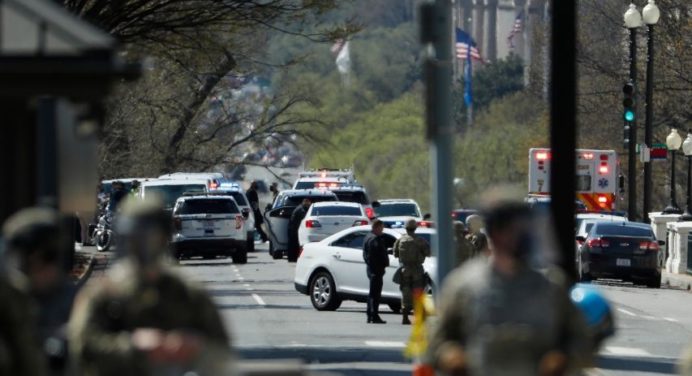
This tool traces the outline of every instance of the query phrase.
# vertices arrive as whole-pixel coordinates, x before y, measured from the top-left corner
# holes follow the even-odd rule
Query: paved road
[[[301,359],[312,369],[347,375],[409,375],[412,367],[402,356],[402,350],[408,338],[410,328],[399,324],[400,317],[383,308],[386,325],[365,325],[365,304],[345,302],[337,312],[318,312],[311,305],[308,298],[296,292],[293,287],[294,266],[283,260],[273,260],[268,256],[265,245],[258,245],[258,251],[250,254],[247,265],[235,265],[225,259],[184,261],[180,267],[183,273],[204,286],[214,298],[233,336],[234,344],[244,359]],[[593,375],[626,375],[630,376],[675,374],[675,365],[683,348],[692,342],[692,295],[686,291],[665,288],[658,290],[618,283],[598,283],[614,305],[618,329],[617,335],[606,343],[598,360],[598,368],[589,373]],[[108,264],[103,259],[95,278]]]

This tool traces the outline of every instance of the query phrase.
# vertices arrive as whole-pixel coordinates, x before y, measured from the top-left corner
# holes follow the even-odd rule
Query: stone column
[[[688,222],[670,222],[667,226],[671,233],[673,248],[671,253],[670,260],[666,262],[666,271],[673,274],[687,274],[687,262],[689,250],[688,247],[690,241],[689,237],[692,230],[692,223]]]
[[[651,220],[651,227],[657,239],[666,241],[666,245],[662,247],[661,252],[665,258],[665,269],[670,272],[673,259],[673,248],[674,241],[672,236],[667,236],[668,228],[669,223],[677,222],[679,215],[670,215],[662,214],[659,212],[655,212],[650,214],[649,217]]]
[[[497,46],[498,42],[497,25],[497,12],[498,0],[485,0],[486,38],[484,45],[485,49],[481,51],[487,60],[493,62],[497,59]]]
[[[480,50],[484,54],[485,46],[483,43],[485,39],[485,20],[484,18],[485,14],[484,10],[485,4],[484,0],[474,0],[473,34],[472,35],[477,44],[477,46]]]
[[[496,34],[498,42],[497,45],[497,59],[504,59],[509,55],[510,51],[507,38],[514,25],[514,20],[518,12],[516,8],[513,0],[499,0],[497,8]]]

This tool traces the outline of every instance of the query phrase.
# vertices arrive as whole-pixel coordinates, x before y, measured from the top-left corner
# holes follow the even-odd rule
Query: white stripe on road
[[[667,317],[662,318],[666,321],[674,323],[680,322],[676,319]]]
[[[365,345],[370,347],[389,348],[405,348],[406,346],[407,345],[403,342],[397,341],[365,341]]]
[[[651,353],[643,349],[639,348],[620,347],[614,346],[607,346],[605,349],[605,353],[609,355],[623,356],[632,357],[642,357],[651,356]]]
[[[244,287],[250,287],[250,284],[249,284],[245,283],[247,284],[243,284]]]
[[[266,303],[260,296],[256,294],[252,294],[253,299],[260,305],[265,307]]]
[[[634,313],[622,308],[617,308],[618,311],[624,314],[634,317],[638,316]]]

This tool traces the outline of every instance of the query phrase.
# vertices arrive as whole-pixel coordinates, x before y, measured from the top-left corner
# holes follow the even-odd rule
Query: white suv
[[[215,193],[222,193],[233,197],[241,212],[245,220],[245,227],[247,236],[246,239],[246,250],[249,252],[254,252],[255,242],[255,222],[256,220],[253,212],[245,193],[240,185],[234,182],[221,182],[217,188],[209,191]]]
[[[379,200],[373,203],[374,210],[378,219],[382,220],[386,227],[397,228],[403,228],[406,222],[411,219],[414,219],[419,222],[429,219],[430,215],[422,215],[419,205],[415,200],[409,199],[386,199],[384,200]]]
[[[172,251],[175,258],[180,259],[200,255],[206,258],[213,258],[219,255],[231,257],[234,263],[243,264],[247,263],[246,236],[245,221],[237,204],[232,196],[194,193],[178,198],[173,209],[173,215],[174,231],[171,242]]]

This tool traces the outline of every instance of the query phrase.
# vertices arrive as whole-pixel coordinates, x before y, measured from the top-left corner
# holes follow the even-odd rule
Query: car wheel
[[[247,252],[253,252],[255,251],[255,247],[254,232],[250,232],[247,234],[246,247]]]
[[[658,275],[654,277],[648,280],[647,279],[646,285],[647,287],[652,288],[657,288],[655,289],[661,288],[661,277],[662,276]]]
[[[270,242],[269,248],[269,252],[273,259],[281,259],[283,256],[281,251],[277,250],[275,250],[272,242]]]
[[[319,271],[312,279],[310,285],[310,297],[312,305],[319,311],[333,311],[339,308],[341,304],[341,299],[337,296],[335,284],[331,275],[325,271]]]
[[[391,303],[389,304],[388,305],[390,309],[391,309],[393,313],[397,314],[401,313],[402,307],[401,303]]]
[[[239,247],[232,255],[231,257],[234,264],[246,264],[247,262],[247,250],[243,247]]]

